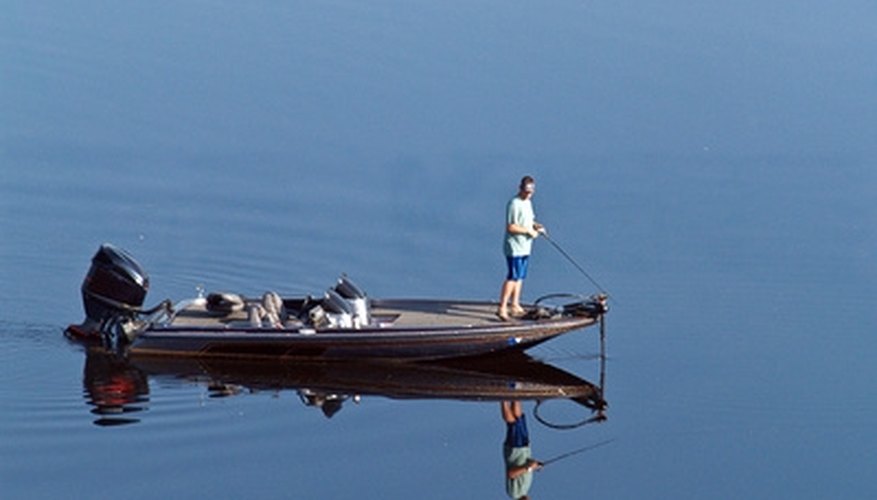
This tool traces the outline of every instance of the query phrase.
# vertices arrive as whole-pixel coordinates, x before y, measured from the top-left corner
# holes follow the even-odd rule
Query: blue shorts
[[[523,280],[527,275],[529,256],[507,256],[507,268],[508,266],[507,280],[516,281]]]
[[[529,446],[529,436],[525,416],[523,414],[513,422],[507,424],[507,428],[506,437],[504,443],[506,446],[517,447]]]

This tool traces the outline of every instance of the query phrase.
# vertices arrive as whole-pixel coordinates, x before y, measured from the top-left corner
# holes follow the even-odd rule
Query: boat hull
[[[150,328],[138,336],[129,348],[129,354],[144,356],[202,356],[232,358],[270,357],[279,358],[374,359],[399,359],[424,360],[485,355],[513,350],[524,350],[562,334],[594,324],[595,320],[588,318],[569,318],[541,323],[522,323],[511,326],[472,327],[392,330],[372,329],[304,334],[299,332],[270,333],[259,330],[235,330],[199,328]]]

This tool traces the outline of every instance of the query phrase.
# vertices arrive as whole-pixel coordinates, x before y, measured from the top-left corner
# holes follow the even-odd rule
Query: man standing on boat
[[[506,212],[506,226],[504,248],[508,270],[506,279],[502,286],[499,307],[497,314],[501,320],[506,321],[512,316],[519,316],[526,313],[520,304],[520,299],[523,281],[527,274],[528,264],[532,246],[532,241],[545,231],[544,227],[535,221],[535,217],[531,199],[535,191],[535,180],[530,176],[524,176],[521,180],[518,193],[508,202]]]

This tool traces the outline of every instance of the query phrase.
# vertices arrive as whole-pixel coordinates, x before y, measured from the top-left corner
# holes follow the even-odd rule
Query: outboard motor
[[[103,327],[107,320],[118,317],[130,317],[139,312],[144,302],[149,285],[148,276],[137,262],[124,251],[110,244],[103,244],[92,259],[92,264],[82,284],[81,291],[86,317],[85,321],[79,325],[70,325],[67,329],[67,333],[75,337],[86,338],[99,338]]]

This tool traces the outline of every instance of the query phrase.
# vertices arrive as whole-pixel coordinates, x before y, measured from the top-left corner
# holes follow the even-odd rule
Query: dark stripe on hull
[[[137,338],[129,350],[133,355],[169,355],[248,358],[256,357],[350,359],[397,359],[424,360],[482,355],[512,350],[523,350],[567,332],[589,326],[596,321],[589,318],[568,318],[559,320],[546,320],[538,322],[523,322],[510,326],[501,325],[475,328],[400,330],[389,331],[380,329],[339,331],[322,331],[312,334],[290,333],[268,333],[258,330],[193,329],[158,328],[146,331]]]

